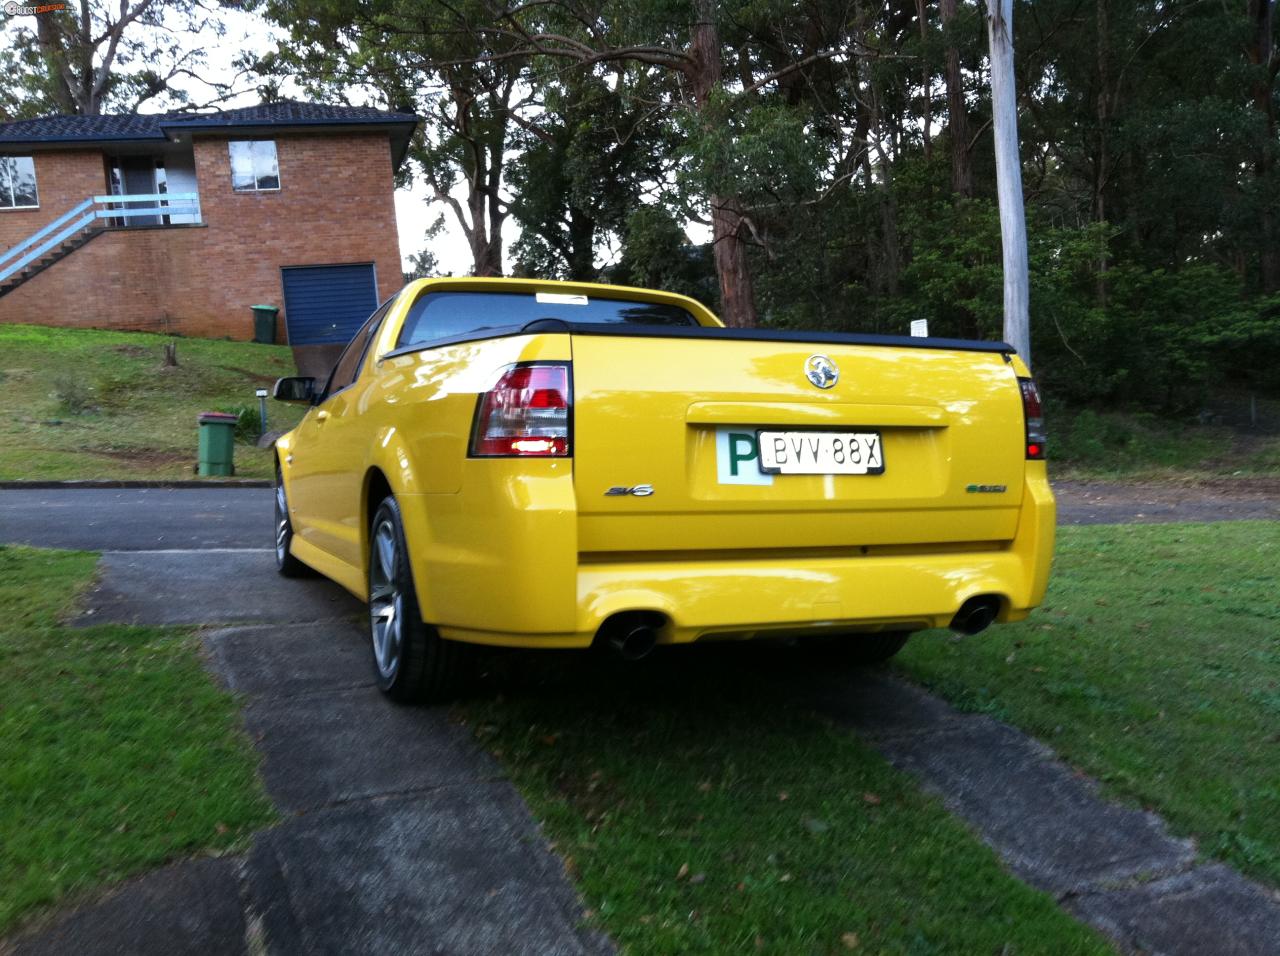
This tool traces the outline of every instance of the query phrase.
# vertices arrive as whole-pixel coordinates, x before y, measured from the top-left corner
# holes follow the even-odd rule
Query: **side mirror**
[[[277,400],[284,402],[312,404],[315,398],[315,379],[311,377],[295,377],[282,377],[275,382],[273,397]]]

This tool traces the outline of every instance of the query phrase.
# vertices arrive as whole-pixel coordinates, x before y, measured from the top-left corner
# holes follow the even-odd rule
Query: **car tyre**
[[[884,663],[896,655],[906,645],[911,632],[889,631],[866,634],[846,634],[815,638],[801,642],[801,647],[825,661],[852,666],[866,666]]]
[[[306,576],[311,573],[310,568],[291,554],[293,534],[286,493],[281,472],[277,467],[275,487],[274,525],[275,531],[275,553],[277,570],[282,576],[291,578]]]
[[[395,498],[389,496],[379,504],[371,524],[368,570],[370,634],[375,680],[384,694],[400,703],[432,703],[446,700],[456,691],[461,650],[455,643],[441,639],[435,628],[423,622],[410,569],[401,513]]]

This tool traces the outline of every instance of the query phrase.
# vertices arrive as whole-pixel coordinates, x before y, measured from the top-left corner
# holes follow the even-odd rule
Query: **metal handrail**
[[[174,193],[170,194],[141,194],[90,197],[22,242],[0,255],[0,263],[37,243],[41,243],[16,261],[0,269],[0,283],[5,280],[98,219],[127,219],[142,216],[191,214],[200,219],[199,195],[195,193]],[[157,205],[143,207],[102,209],[92,210],[44,242],[39,241],[53,231],[93,206],[152,201]]]
[[[97,201],[96,197],[85,200],[71,210],[39,230],[18,244],[0,254],[0,263],[20,252],[39,241],[50,232],[86,210]]]
[[[103,195],[91,197],[91,202],[101,204],[127,202],[141,202],[148,201],[153,202],[170,200],[183,201],[193,201],[198,202],[198,193],[165,193],[158,194]]]

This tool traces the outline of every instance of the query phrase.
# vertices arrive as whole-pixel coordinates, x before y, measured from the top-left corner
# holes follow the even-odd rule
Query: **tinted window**
[[[376,332],[381,320],[394,300],[393,298],[376,310],[350,341],[340,356],[331,374],[325,393],[326,398],[353,384],[357,377],[369,342]]]
[[[428,292],[413,304],[401,330],[397,346],[424,345],[458,336],[491,331],[519,329],[531,322],[542,319],[558,319],[576,325],[605,324],[609,325],[630,324],[645,326],[696,326],[697,322],[685,309],[672,305],[579,296],[551,296],[528,293],[450,292]]]

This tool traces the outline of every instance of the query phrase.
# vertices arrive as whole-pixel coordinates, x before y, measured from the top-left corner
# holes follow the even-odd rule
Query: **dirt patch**
[[[156,350],[142,346],[126,344],[110,347],[109,351],[114,353],[132,357],[144,357],[152,355]]]
[[[222,370],[241,375],[258,384],[273,384],[280,376],[259,373],[246,369],[238,367],[222,366],[217,366]]]
[[[1242,520],[1257,519],[1280,520],[1280,477],[1259,476],[1234,478],[1209,478],[1179,482],[1131,482],[1071,480],[1054,482],[1054,490],[1058,501],[1059,523],[1066,524]]]

